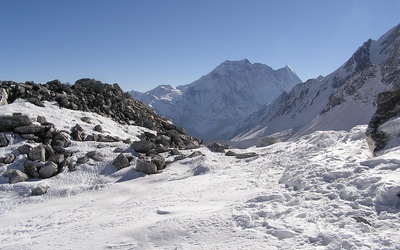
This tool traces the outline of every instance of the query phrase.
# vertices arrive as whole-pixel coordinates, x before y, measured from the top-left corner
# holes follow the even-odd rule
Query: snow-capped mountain
[[[162,85],[145,93],[131,92],[132,96],[146,103],[152,107],[160,114],[172,119],[174,123],[186,129],[190,134],[206,140],[215,139],[221,139],[216,137],[219,132],[229,126],[238,122],[248,115],[256,111],[263,105],[270,102],[282,93],[289,90],[301,81],[292,69],[288,66],[275,70],[266,65],[258,63],[251,63],[246,59],[239,61],[225,61],[208,74],[188,85],[179,86],[175,88],[168,85]]]
[[[349,60],[328,76],[309,80],[296,86],[289,93],[284,93],[270,104],[264,106],[237,125],[226,129],[222,132],[223,136],[233,138],[232,141],[247,141],[247,145],[254,145],[259,138],[269,135],[286,138],[295,137],[316,131],[325,130],[349,130],[358,124],[368,124],[376,110],[375,101],[379,93],[399,86],[400,73],[399,72],[400,24],[390,30],[376,41],[370,39],[366,42],[353,54]]]

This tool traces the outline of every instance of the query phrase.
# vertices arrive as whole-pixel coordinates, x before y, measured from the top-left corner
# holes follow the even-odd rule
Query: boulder
[[[188,150],[192,149],[196,149],[200,147],[199,143],[196,141],[189,141],[184,145],[186,145],[186,149]]]
[[[147,174],[153,174],[157,173],[157,166],[153,163],[140,158],[138,159],[137,160],[135,169],[137,172],[141,172]]]
[[[28,125],[26,126],[20,126],[15,128],[14,131],[15,133],[22,134],[34,134],[36,135],[40,133],[44,132],[50,128],[48,126],[36,125]]]
[[[8,132],[12,131],[16,128],[18,127],[30,125],[32,124],[31,120],[28,116],[24,115],[20,115],[10,116],[9,116],[4,115],[0,116],[0,132]]]
[[[119,170],[123,168],[127,168],[126,167],[130,166],[130,163],[126,156],[122,153],[120,153],[114,160],[112,163],[118,171]]]
[[[87,157],[96,161],[101,161],[103,160],[103,156],[101,155],[100,154],[98,151],[91,151],[87,153],[86,156]]]
[[[101,125],[97,125],[94,127],[94,131],[98,132],[103,133],[104,131]]]
[[[173,148],[171,151],[171,155],[181,155],[181,153],[177,148]]]
[[[239,159],[244,159],[253,157],[257,156],[257,153],[253,152],[250,152],[246,153],[236,154],[236,158]]]
[[[29,177],[34,178],[39,178],[40,176],[38,170],[45,165],[43,164],[45,163],[41,162],[27,160],[24,164],[24,168],[25,172]]]
[[[44,146],[42,145],[40,145],[35,147],[30,150],[28,154],[28,158],[32,161],[45,161],[45,155],[46,151]]]
[[[196,151],[191,154],[187,156],[189,157],[187,158],[191,158],[195,157],[200,156],[203,154],[199,151]]]
[[[157,168],[157,170],[161,170],[165,168],[165,158],[163,156],[159,155],[153,155],[151,159],[151,162],[155,164]]]
[[[131,148],[137,152],[140,153],[147,153],[154,148],[155,148],[155,144],[152,142],[147,141],[143,140],[139,141],[136,141],[131,144],[130,147]]]
[[[78,164],[83,164],[88,162],[89,161],[89,157],[85,156],[78,158],[76,162]]]
[[[54,155],[48,158],[48,162],[49,161],[56,163],[57,165],[62,163],[63,161],[64,163],[65,158],[64,154],[56,154],[58,155]]]
[[[46,118],[43,116],[39,116],[41,115],[37,116],[37,122],[39,122],[41,124],[46,124],[47,122]]]
[[[39,176],[42,178],[49,178],[53,176],[53,175],[57,173],[58,169],[58,166],[53,162],[49,161],[45,163],[44,166],[41,167],[38,172],[39,172]]]
[[[37,196],[41,195],[46,194],[49,188],[47,187],[39,186],[37,186],[31,189],[31,194],[35,196]]]
[[[8,173],[9,183],[10,184],[18,183],[19,182],[23,182],[29,179],[29,177],[24,173],[19,170],[14,169]]]
[[[56,132],[53,136],[52,142],[52,146],[57,146],[66,147],[70,146],[71,142],[69,139],[69,135],[65,132],[61,132],[63,131],[59,132]]]
[[[225,149],[229,149],[229,146],[227,145],[215,142],[207,146],[209,150],[213,151],[211,152],[224,153],[225,151]]]
[[[8,154],[4,156],[3,161],[4,164],[12,164],[10,163],[14,162],[15,158],[15,155],[11,153],[12,154]]]
[[[4,133],[0,133],[0,147],[4,147],[8,146],[8,142],[9,143]]]

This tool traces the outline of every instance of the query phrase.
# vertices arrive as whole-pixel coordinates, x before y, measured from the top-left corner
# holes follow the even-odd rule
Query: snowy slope
[[[239,61],[225,61],[208,74],[190,84],[174,88],[168,85],[162,85],[148,92],[141,94],[137,92],[132,92],[133,96],[154,108],[160,114],[172,119],[174,123],[185,128],[190,134],[206,140],[215,139],[218,132],[231,125],[236,123],[245,117],[258,109],[263,105],[270,102],[284,91],[288,91],[296,84],[302,82],[289,66],[276,70],[262,64],[256,63],[252,64],[246,59]]]
[[[358,126],[348,131],[318,131],[291,141],[278,143],[268,147],[243,150],[232,149],[238,152],[255,151],[259,156],[241,160],[201,148],[202,156],[173,162],[171,156],[166,156],[170,163],[163,173],[146,176],[133,171],[134,165],[116,172],[110,163],[117,154],[113,152],[114,143],[99,150],[96,142],[72,142],[70,149],[76,153],[71,157],[78,157],[87,151],[98,149],[106,158],[100,162],[89,161],[72,172],[65,172],[49,179],[41,180],[37,179],[9,185],[4,177],[0,177],[0,249],[229,249],[400,249],[400,147],[396,142],[374,159],[365,139],[365,126]],[[136,140],[143,129],[135,126],[122,126],[108,119],[92,113],[61,109],[54,103],[45,103],[47,108],[41,108],[25,102],[20,101],[1,107],[0,114],[10,114],[16,112],[28,113],[33,118],[42,114],[58,128],[71,128],[85,115],[100,124],[111,134]],[[48,194],[32,197],[29,190],[37,185],[49,186]],[[0,148],[0,155],[13,151],[24,142],[16,138],[7,148]],[[392,119],[381,129],[394,132],[400,125],[399,119]],[[18,162],[11,166],[0,167],[0,175],[9,167],[19,168]],[[190,154],[192,150],[183,150],[183,154]]]
[[[399,74],[398,67],[400,39],[400,24],[389,31],[376,41],[368,40],[356,51],[348,61],[328,76],[309,80],[294,87],[290,92],[285,94],[268,106],[261,109],[237,125],[224,129],[223,133],[234,141],[248,141],[254,145],[260,137],[283,131],[290,131],[291,135],[298,136],[321,130],[349,130],[357,125],[368,123],[376,109],[374,103],[377,96],[380,92],[399,86],[398,81]]]

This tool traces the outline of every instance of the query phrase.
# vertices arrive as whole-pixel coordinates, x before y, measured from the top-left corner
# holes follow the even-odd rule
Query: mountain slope
[[[231,127],[222,132],[227,137],[234,137],[232,141],[241,141],[246,140],[254,145],[258,138],[286,130],[285,136],[298,136],[321,130],[349,130],[356,125],[363,124],[368,124],[376,109],[374,102],[379,93],[399,85],[398,54],[398,49],[400,41],[400,24],[390,30],[376,41],[370,39],[357,50],[348,61],[328,76],[310,80],[296,86],[288,93],[282,95],[270,105],[263,107],[255,113],[236,126]]]
[[[293,71],[287,66],[281,69],[275,70],[265,65],[257,63],[253,64],[246,59],[240,61],[225,61],[208,74],[190,84],[174,88],[168,85],[163,85],[143,94],[136,92],[130,93],[136,98],[148,104],[155,109],[158,113],[170,118],[178,125],[182,126],[191,134],[200,138],[208,140],[213,139],[222,139],[216,137],[218,132],[231,125],[236,123],[259,108],[266,103],[270,102],[276,97],[284,91],[288,91],[296,84],[302,82]]]

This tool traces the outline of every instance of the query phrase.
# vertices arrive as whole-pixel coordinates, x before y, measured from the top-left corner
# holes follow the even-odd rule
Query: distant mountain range
[[[154,108],[158,113],[170,118],[178,125],[184,127],[187,131],[195,136],[208,140],[229,140],[231,144],[246,146],[255,145],[261,139],[267,137],[286,140],[320,130],[349,130],[358,124],[368,124],[376,110],[375,102],[379,93],[398,88],[400,84],[400,24],[386,33],[376,41],[370,39],[357,49],[355,53],[342,65],[336,70],[325,77],[321,76],[302,83],[295,73],[287,66],[281,69],[274,70],[265,65],[256,63],[252,64],[248,60],[236,61],[225,61],[211,72],[190,84],[175,88],[167,85],[163,85],[145,93],[131,92],[133,96]]]
[[[150,91],[143,93],[132,91],[131,95],[149,105],[158,113],[172,119],[174,123],[184,128],[191,134],[199,138],[206,140],[222,139],[217,136],[227,127],[234,125],[241,121],[247,116],[256,111],[265,104],[270,102],[285,91],[289,91],[292,87],[301,82],[299,78],[289,66],[276,70],[266,65],[258,63],[251,63],[246,59],[239,61],[225,61],[209,73],[188,85],[179,86],[175,88],[168,85],[161,85]]]

